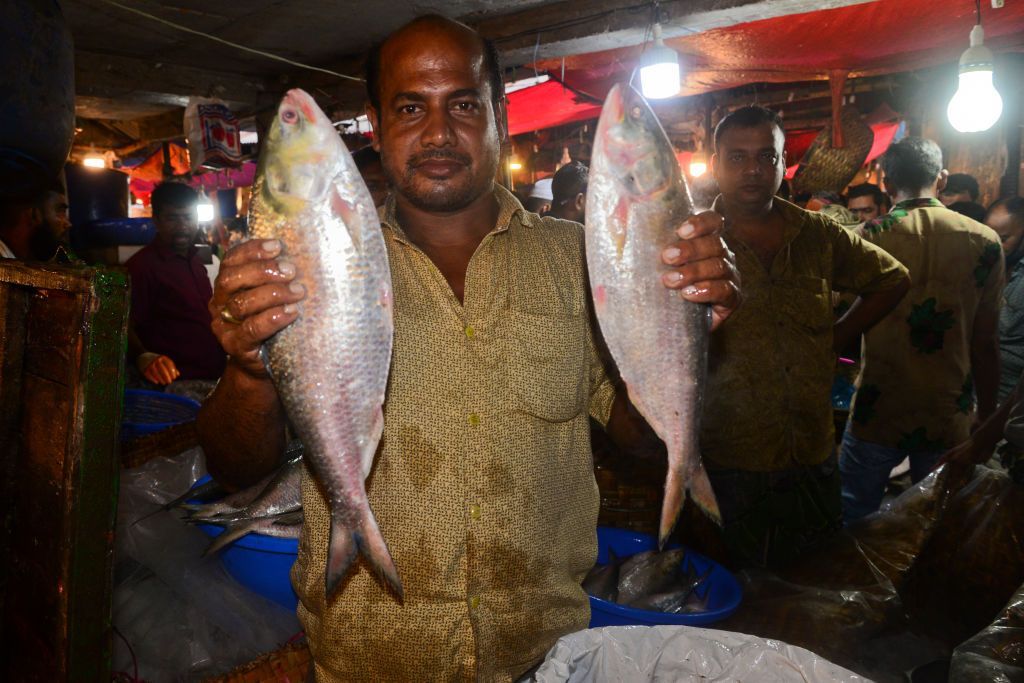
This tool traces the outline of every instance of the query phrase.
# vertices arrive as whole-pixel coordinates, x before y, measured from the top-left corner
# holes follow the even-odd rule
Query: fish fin
[[[384,425],[384,419],[382,407],[378,405],[374,417],[374,421],[367,439],[362,448],[361,459],[362,472],[364,481],[368,477],[372,468],[376,452],[376,450],[382,436]]]
[[[717,500],[708,476],[703,464],[699,464],[691,476],[687,487],[691,498],[698,507],[720,527],[723,523]]]
[[[224,532],[216,537],[204,553],[204,557],[213,555],[228,545],[252,532],[256,526],[259,520],[252,520],[245,523],[239,524],[232,524],[227,527]]]
[[[327,566],[325,578],[326,595],[329,599],[345,576],[357,554],[362,553],[376,573],[384,579],[398,595],[400,600],[404,601],[403,589],[392,559],[372,513],[367,509],[361,516],[358,529],[352,529],[340,520],[340,515],[332,514]]]
[[[629,219],[630,203],[629,199],[621,196],[613,212],[612,218],[608,223],[613,243],[615,247],[618,258],[621,259],[623,255],[627,234],[627,228]]]
[[[358,228],[363,224],[356,205],[348,201],[341,193],[335,183],[330,194],[330,199],[331,207],[342,220],[357,252],[362,253],[362,236]]]

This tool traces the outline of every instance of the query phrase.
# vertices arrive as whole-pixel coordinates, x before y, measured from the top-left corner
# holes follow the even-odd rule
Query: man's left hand
[[[667,288],[680,290],[681,296],[689,301],[710,304],[712,308],[712,329],[717,328],[741,303],[740,275],[735,263],[735,256],[728,248],[721,237],[724,225],[723,217],[711,210],[691,217],[679,227],[676,233],[682,240],[668,246],[662,253],[664,263],[674,268],[662,275],[662,281]]]

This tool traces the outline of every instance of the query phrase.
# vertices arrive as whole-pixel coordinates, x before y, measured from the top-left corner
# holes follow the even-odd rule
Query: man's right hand
[[[143,352],[136,360],[137,367],[146,379],[155,384],[168,385],[180,376],[180,372],[170,357],[150,352]]]
[[[229,250],[222,261],[209,308],[212,319],[212,331],[233,364],[254,378],[267,378],[267,373],[259,352],[263,342],[298,318],[297,302],[304,298],[305,290],[301,285],[292,282],[296,272],[295,265],[284,260],[276,260],[282,251],[279,240],[251,240],[237,245]]]

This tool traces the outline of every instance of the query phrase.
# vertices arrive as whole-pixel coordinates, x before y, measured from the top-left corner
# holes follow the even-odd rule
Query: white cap
[[[551,201],[553,200],[552,187],[552,177],[548,177],[539,180],[535,183],[529,196],[532,198],[537,198]]]

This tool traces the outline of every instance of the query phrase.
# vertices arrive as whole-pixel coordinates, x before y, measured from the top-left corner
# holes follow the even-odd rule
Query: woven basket
[[[121,460],[123,467],[132,468],[140,466],[157,457],[174,457],[188,450],[198,446],[198,438],[195,427],[195,420],[177,425],[160,431],[135,438],[122,444],[121,451]]]
[[[863,165],[873,143],[874,133],[855,108],[847,107],[841,111],[840,117],[845,146],[839,149],[832,147],[832,127],[831,122],[821,131],[803,157],[793,179],[793,190],[795,194],[828,191],[839,193],[846,187]]]
[[[256,660],[240,667],[221,677],[206,679],[206,683],[306,683],[312,660],[308,647],[305,643],[295,643],[287,645],[276,651],[262,656]]]

